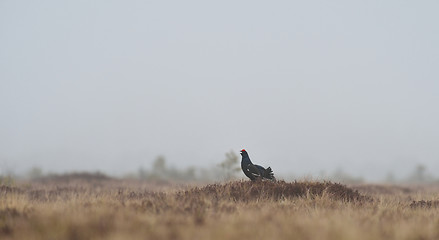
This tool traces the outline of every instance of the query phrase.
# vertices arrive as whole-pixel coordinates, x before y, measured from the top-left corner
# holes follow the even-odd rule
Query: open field
[[[0,239],[253,239],[435,239],[439,239],[439,206],[437,188],[433,186],[426,187],[402,186],[362,185],[348,187],[328,182],[317,182],[301,181],[289,183],[285,182],[257,182],[239,181],[209,185],[187,186],[149,184],[140,182],[107,179],[18,183],[13,186],[0,186]]]

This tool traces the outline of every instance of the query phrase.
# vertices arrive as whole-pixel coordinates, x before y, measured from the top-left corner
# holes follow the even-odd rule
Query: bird
[[[274,174],[271,168],[272,167],[265,168],[259,165],[253,164],[249,157],[248,153],[245,149],[241,149],[240,153],[242,157],[241,164],[241,168],[245,175],[253,181],[255,180],[262,179],[267,179],[275,181],[276,180],[274,176]]]

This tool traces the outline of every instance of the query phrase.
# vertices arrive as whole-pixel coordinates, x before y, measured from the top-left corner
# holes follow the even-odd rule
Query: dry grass
[[[415,188],[388,186],[354,186],[359,192],[343,185],[327,182],[255,182],[241,181],[195,187],[170,185],[159,186],[137,182],[125,182],[108,179],[102,179],[98,181],[80,181],[32,183],[21,184],[17,187],[0,186],[0,239],[249,239],[427,239],[439,239],[439,206],[436,193],[425,190],[419,192]]]

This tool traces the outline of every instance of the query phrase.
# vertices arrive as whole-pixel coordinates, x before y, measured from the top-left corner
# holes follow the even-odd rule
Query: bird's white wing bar
[[[257,177],[261,177],[261,175],[258,169],[252,164],[248,164],[247,166],[247,170],[254,176]]]

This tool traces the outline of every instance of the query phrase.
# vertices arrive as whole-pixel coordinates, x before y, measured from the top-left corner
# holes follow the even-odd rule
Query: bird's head
[[[240,152],[241,155],[247,154],[246,150],[244,149],[243,148]]]

